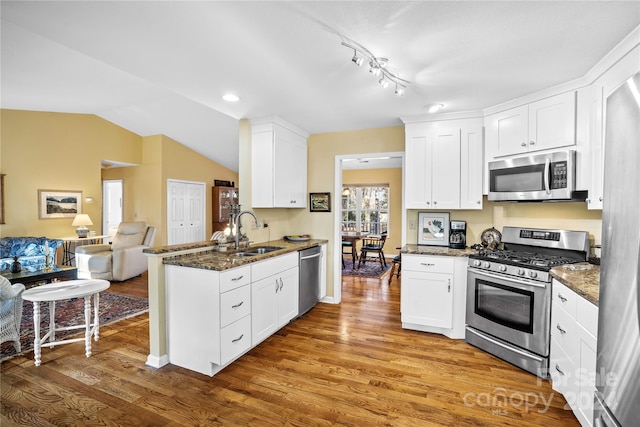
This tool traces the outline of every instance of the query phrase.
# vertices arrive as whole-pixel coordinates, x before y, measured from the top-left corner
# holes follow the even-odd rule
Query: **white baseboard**
[[[159,357],[149,354],[146,363],[146,365],[150,366],[154,368],[160,368],[168,364],[169,364],[169,358],[166,354]]]

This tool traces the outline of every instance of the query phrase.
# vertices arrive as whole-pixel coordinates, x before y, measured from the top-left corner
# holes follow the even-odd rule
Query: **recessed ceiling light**
[[[230,93],[223,95],[223,99],[228,102],[238,102],[240,98],[236,95],[231,93]]]

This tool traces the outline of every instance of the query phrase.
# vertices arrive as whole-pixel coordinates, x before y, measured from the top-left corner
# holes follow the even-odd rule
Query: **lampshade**
[[[71,225],[74,226],[84,226],[93,225],[93,223],[88,215],[89,214],[77,214],[74,219]]]
[[[89,225],[93,225],[93,224],[90,218],[87,214],[79,214],[75,216],[71,226],[79,226],[76,230],[76,234],[77,234],[79,238],[85,238],[88,236],[89,230],[86,226]]]

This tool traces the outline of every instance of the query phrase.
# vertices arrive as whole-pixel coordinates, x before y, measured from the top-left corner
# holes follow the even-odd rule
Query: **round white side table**
[[[91,356],[91,337],[92,334],[97,342],[99,338],[99,318],[98,314],[99,302],[99,293],[109,288],[110,284],[108,280],[94,279],[82,279],[80,280],[72,280],[48,284],[26,290],[22,295],[22,299],[33,302],[34,322],[34,357],[35,365],[39,366],[41,362],[41,348],[76,342],[85,341],[86,358]],[[56,327],[55,320],[55,302],[60,300],[84,297],[84,311],[85,323],[80,325],[73,325],[61,327]],[[49,302],[50,311],[49,332],[40,338],[40,302]],[[75,329],[86,329],[84,338],[78,338],[56,341],[55,336],[56,331],[74,330]],[[94,304],[94,320],[91,324],[91,296],[93,296]]]

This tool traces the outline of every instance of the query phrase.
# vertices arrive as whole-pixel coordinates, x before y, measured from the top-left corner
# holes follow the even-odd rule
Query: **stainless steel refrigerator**
[[[599,427],[610,426],[635,427],[640,426],[640,294],[639,290],[640,258],[640,72],[629,79],[607,98],[605,138],[602,246],[601,257],[596,392],[594,411],[594,425]]]

